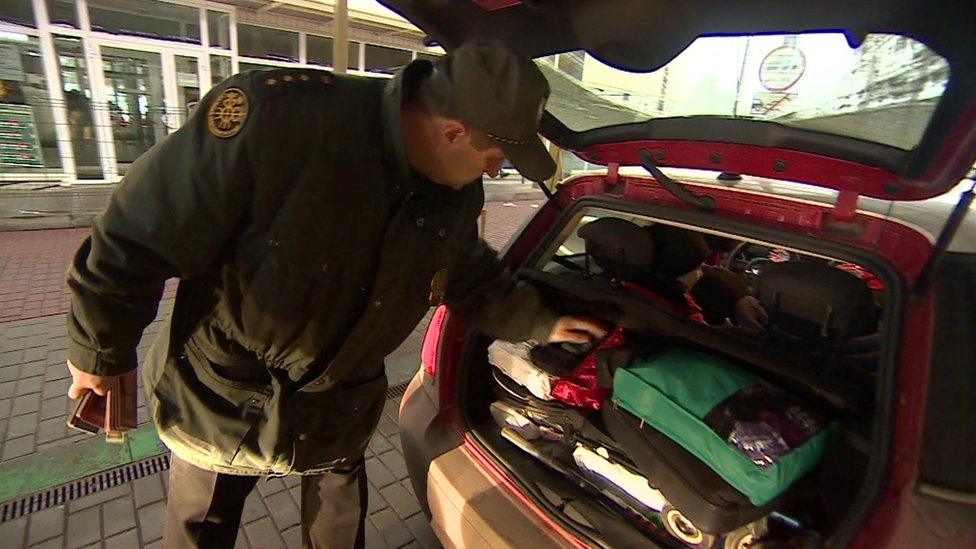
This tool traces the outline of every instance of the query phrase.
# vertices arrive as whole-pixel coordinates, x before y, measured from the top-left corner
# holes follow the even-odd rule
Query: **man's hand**
[[[765,331],[765,327],[768,320],[768,315],[762,305],[755,297],[750,296],[746,296],[737,301],[735,315],[737,324],[743,327],[755,329],[761,331]]]
[[[67,365],[72,377],[72,383],[68,390],[68,397],[73,400],[77,400],[83,396],[85,391],[89,390],[100,396],[104,396],[107,391],[109,378],[90,374],[77,369],[70,361],[67,361]]]
[[[549,343],[555,343],[564,342],[584,344],[599,340],[606,336],[608,329],[604,323],[596,319],[590,317],[572,316],[558,318],[549,336]]]

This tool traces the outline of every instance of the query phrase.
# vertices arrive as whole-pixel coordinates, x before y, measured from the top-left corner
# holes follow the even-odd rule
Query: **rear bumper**
[[[516,499],[483,468],[466,447],[463,439],[436,403],[436,388],[431,378],[421,369],[414,377],[403,396],[400,411],[400,434],[404,457],[414,490],[423,509],[431,521],[432,528],[445,547],[519,547],[531,545],[536,549],[574,547],[542,521],[535,512]]]

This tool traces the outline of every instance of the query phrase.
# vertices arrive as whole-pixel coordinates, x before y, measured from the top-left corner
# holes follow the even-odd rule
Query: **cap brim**
[[[530,180],[541,182],[547,180],[553,176],[556,168],[555,163],[541,139],[536,136],[527,143],[522,145],[516,145],[500,143],[499,147],[505,154],[507,158],[521,175]]]

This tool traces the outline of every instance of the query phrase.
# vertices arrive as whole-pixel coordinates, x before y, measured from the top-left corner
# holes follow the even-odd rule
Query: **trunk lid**
[[[849,197],[866,196],[888,200],[918,200],[942,194],[959,183],[976,158],[976,34],[957,22],[976,19],[976,5],[968,3],[939,4],[873,0],[855,10],[845,1],[811,2],[754,0],[733,3],[713,1],[566,0],[562,1],[469,0],[454,2],[381,0],[429,34],[430,40],[450,49],[469,39],[498,39],[539,62],[553,89],[541,133],[561,147],[597,164],[640,165],[639,150],[650,149],[658,166],[717,170],[806,183],[840,191]]]

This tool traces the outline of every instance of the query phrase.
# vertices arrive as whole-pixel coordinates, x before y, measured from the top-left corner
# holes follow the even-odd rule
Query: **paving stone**
[[[21,365],[20,377],[23,378],[30,377],[43,376],[47,369],[47,366],[43,360],[39,361],[27,362]],[[66,371],[68,369],[64,367]]]
[[[10,412],[11,416],[15,416],[40,411],[41,394],[29,394],[31,395],[18,396],[14,398],[12,408]]]
[[[36,432],[38,428],[38,413],[34,413],[26,414],[10,418],[7,427],[7,432],[5,438],[8,440],[32,434]]]
[[[388,508],[389,506],[388,502],[384,499],[379,491],[371,485],[368,485],[367,490],[368,506],[367,513],[370,515],[381,510]]]
[[[388,549],[388,546],[382,536],[373,524],[367,519],[365,526],[365,549]]]
[[[277,530],[269,518],[263,518],[244,526],[248,541],[252,547],[260,549],[282,547],[283,541]]]
[[[79,512],[70,514],[68,518],[68,525],[66,537],[69,548],[82,547],[92,543],[98,542],[101,538],[99,512],[99,508],[90,508]]]
[[[281,533],[281,535],[289,549],[302,549],[302,539],[300,526],[295,526]]]
[[[135,512],[133,506],[133,501],[131,497],[125,497],[108,502],[102,506],[102,516],[104,528],[104,535],[108,537],[125,531],[136,526]]]
[[[10,412],[12,408],[13,399],[0,399],[0,417],[6,418],[10,416]]]
[[[13,398],[16,393],[16,389],[17,381],[8,381],[4,382],[0,382],[0,399],[6,399]]]
[[[257,488],[262,497],[266,498],[271,495],[286,489],[286,484],[279,478],[260,479],[257,483]]]
[[[238,531],[237,537],[235,542],[234,549],[251,549],[251,547],[247,540],[245,533],[243,528],[239,528]]]
[[[4,441],[2,456],[0,460],[5,461],[27,455],[33,453],[35,449],[34,440],[34,435],[33,434],[10,440]]]
[[[385,437],[378,433],[374,433],[369,443],[369,448],[375,452],[373,453],[379,454],[391,450],[393,447]]]
[[[43,341],[43,345],[41,346],[25,349],[23,359],[24,363],[28,363],[38,361],[43,365],[48,353],[46,347],[48,339],[46,336]],[[42,334],[47,336],[49,334]]]
[[[399,484],[394,483],[380,490],[383,497],[389,504],[391,508],[395,511],[399,518],[405,519],[417,513],[421,510],[414,496],[409,493]]]
[[[139,546],[138,530],[134,528],[114,536],[108,537],[105,541],[105,549],[132,549]]]
[[[367,473],[367,478],[370,484],[378,488],[381,488],[395,482],[394,476],[383,464],[378,458],[370,458],[365,460],[365,465]]]
[[[242,514],[242,523],[245,524],[256,520],[269,514],[268,511],[265,507],[260,497],[256,492],[252,492],[246,499]]]
[[[149,543],[142,546],[143,549],[161,549],[162,543],[161,539]],[[247,547],[243,548],[246,549],[250,549]]]
[[[24,352],[22,348],[17,350],[14,350],[0,353],[0,367],[4,366],[17,365],[23,363],[23,356]]]
[[[47,399],[55,397],[59,397],[66,398],[67,392],[70,385],[70,380],[68,379],[59,380],[50,382],[44,384],[42,390],[42,395],[44,399]]]
[[[65,539],[61,536],[57,536],[59,537],[52,538],[37,544],[31,545],[30,549],[63,549],[65,543]]]
[[[20,547],[25,546],[28,522],[28,517],[25,516],[11,521],[0,523],[0,540],[3,540],[5,545],[9,544],[9,547]]]
[[[64,417],[56,417],[48,420],[41,421],[37,428],[37,441],[38,445],[66,437],[67,428]]]
[[[138,510],[138,516],[139,528],[142,539],[142,543],[146,544],[157,539],[161,539],[164,531],[166,514],[166,506],[165,501],[160,501],[143,507]]]
[[[159,475],[152,475],[135,480],[132,484],[136,506],[140,507],[163,500],[165,497],[161,479]]]
[[[379,432],[388,438],[395,435],[398,436],[399,430],[398,424],[391,418],[387,414],[383,414],[379,422],[377,429]]]
[[[425,515],[420,513],[404,521],[407,527],[419,543],[427,549],[440,549],[441,545],[433,531]]]
[[[295,503],[290,494],[286,491],[282,491],[265,499],[265,503],[275,524],[279,530],[283,530],[289,527],[301,523],[301,518],[299,508]]]
[[[395,451],[391,451],[380,455],[378,457],[387,469],[395,476],[397,480],[403,480],[409,476],[406,467],[405,463],[401,454]]]
[[[28,544],[32,545],[51,538],[60,536],[64,533],[65,513],[66,508],[63,504],[55,507],[32,513],[29,517]]]
[[[9,365],[0,367],[0,382],[6,382],[15,381],[19,378],[20,374],[20,368],[19,364],[15,365]]]
[[[390,438],[390,442],[399,454],[403,454],[401,438],[398,436]]]
[[[389,546],[398,548],[408,543],[414,538],[405,525],[397,516],[392,509],[386,509],[369,517],[369,519],[377,529]]]
[[[296,486],[300,486],[302,477],[299,475],[289,475],[282,478],[281,480],[285,483],[286,487],[290,489]]]
[[[93,494],[74,500],[69,503],[69,511],[72,513],[123,497],[131,496],[131,484],[123,484],[104,490],[99,491]]]
[[[64,417],[66,405],[65,404],[66,397],[60,395],[59,397],[49,398],[42,401],[40,411],[40,416],[41,421],[56,418],[67,420]]]
[[[44,371],[44,378],[46,382],[55,381],[70,378],[70,372],[64,364],[58,364],[56,365],[46,365]]]

